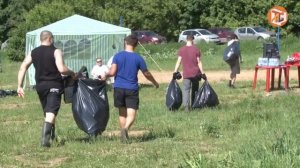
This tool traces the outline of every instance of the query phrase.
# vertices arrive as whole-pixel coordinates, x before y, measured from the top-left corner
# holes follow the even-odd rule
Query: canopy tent
[[[54,45],[58,48],[62,50],[64,54],[64,59],[67,66],[74,71],[78,71],[83,65],[87,67],[90,73],[91,68],[95,65],[95,59],[100,56],[106,63],[110,57],[114,55],[117,52],[123,49],[124,45],[124,39],[127,35],[131,34],[131,30],[127,28],[117,26],[92,19],[83,16],[77,15],[72,16],[40,28],[30,32],[26,33],[26,56],[31,52],[31,50],[40,45],[40,33],[44,30],[48,30],[52,32],[54,37]],[[35,70],[32,64],[28,70],[29,82],[31,86],[35,85]]]

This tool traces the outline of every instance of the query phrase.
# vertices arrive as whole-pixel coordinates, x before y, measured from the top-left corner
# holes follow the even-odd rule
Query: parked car
[[[139,42],[143,44],[145,43],[149,43],[158,44],[167,42],[166,37],[156,34],[154,31],[146,30],[140,30],[138,31],[133,31],[132,33],[136,35],[138,38]]]
[[[274,32],[269,31],[266,29],[262,27],[256,26],[252,26],[254,27],[240,27],[236,29],[234,33],[238,36],[238,38],[242,40],[242,39],[255,40],[261,40],[273,38],[276,38],[276,33]]]
[[[233,34],[234,34],[234,31],[232,29],[228,28],[209,28],[208,30],[213,33],[219,36],[220,42],[220,43],[224,43],[228,42],[228,37]]]
[[[198,43],[203,41],[209,43],[209,42],[213,42],[217,43],[220,42],[218,35],[214,34],[206,29],[189,29],[181,32],[179,36],[178,42],[186,42],[186,39],[188,35],[193,35],[194,37],[194,43]]]

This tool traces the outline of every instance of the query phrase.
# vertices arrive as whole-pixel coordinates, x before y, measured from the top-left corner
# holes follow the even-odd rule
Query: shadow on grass
[[[84,137],[76,138],[75,141],[78,141],[84,143],[91,143],[95,141],[97,137],[91,137],[88,136]]]
[[[77,138],[74,140],[80,142],[85,143],[94,143],[95,142],[103,139],[101,135],[102,134],[97,134],[99,135],[87,135],[84,137]]]
[[[247,83],[249,84],[237,84],[236,87],[238,89],[246,89],[254,87],[252,86],[252,82]]]
[[[289,89],[291,91],[300,92],[300,87],[296,85],[297,86],[289,86],[288,90]]]
[[[101,135],[95,136],[85,135],[87,136],[76,138],[72,136],[73,137],[57,137],[53,140],[52,141],[51,146],[56,147],[60,147],[65,145],[66,143],[71,142],[77,142],[91,144],[97,141],[99,141],[103,140],[102,136]]]
[[[151,141],[160,138],[172,138],[175,136],[175,132],[174,130],[170,128],[166,128],[157,132],[157,131],[150,130],[150,131],[145,130],[141,131],[137,131],[131,130],[128,132],[129,136],[130,143],[142,142]],[[97,141],[120,141],[120,135],[119,131],[105,131],[107,132],[103,132],[103,134],[95,136],[91,136],[87,135],[84,137],[77,138],[73,139],[66,139],[63,144],[61,144],[62,146],[65,142],[66,141],[75,141],[83,143],[93,143]]]
[[[140,83],[139,83],[139,90],[143,88],[153,88],[156,87],[152,84]]]
[[[160,131],[161,132],[156,132],[152,130],[146,133],[141,136],[137,136],[132,138],[131,139],[137,142],[143,142],[150,141],[160,138],[173,138],[175,136],[175,132],[174,130],[170,128],[167,128]]]

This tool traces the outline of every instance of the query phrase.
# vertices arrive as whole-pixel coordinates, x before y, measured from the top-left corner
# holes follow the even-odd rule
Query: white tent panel
[[[39,46],[40,42],[39,38],[40,34],[43,30],[48,30],[52,32],[54,36],[54,45],[58,48],[62,50],[64,54],[64,59],[67,66],[77,72],[82,66],[86,66],[90,72],[91,69],[95,63],[96,58],[101,57],[106,63],[109,58],[117,52],[123,49],[124,45],[124,37],[132,33],[130,29],[117,26],[95,20],[78,15],[74,15],[67,18],[27,33],[26,36],[26,55],[28,55],[32,49]],[[32,64],[28,71],[29,83],[31,85],[35,85],[35,78],[34,80],[35,70]]]

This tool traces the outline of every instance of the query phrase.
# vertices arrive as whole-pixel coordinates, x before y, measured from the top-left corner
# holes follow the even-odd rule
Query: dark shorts
[[[231,74],[235,76],[237,75],[235,74],[240,74],[240,66],[239,59],[236,60],[236,61],[230,64]]]
[[[114,106],[118,108],[121,107],[131,108],[137,110],[139,107],[139,91],[137,90],[122,89],[120,88],[114,88]]]
[[[61,105],[62,89],[54,88],[50,88],[52,89],[46,89],[37,91],[39,97],[44,113],[49,112],[54,113],[56,116],[59,110]]]

